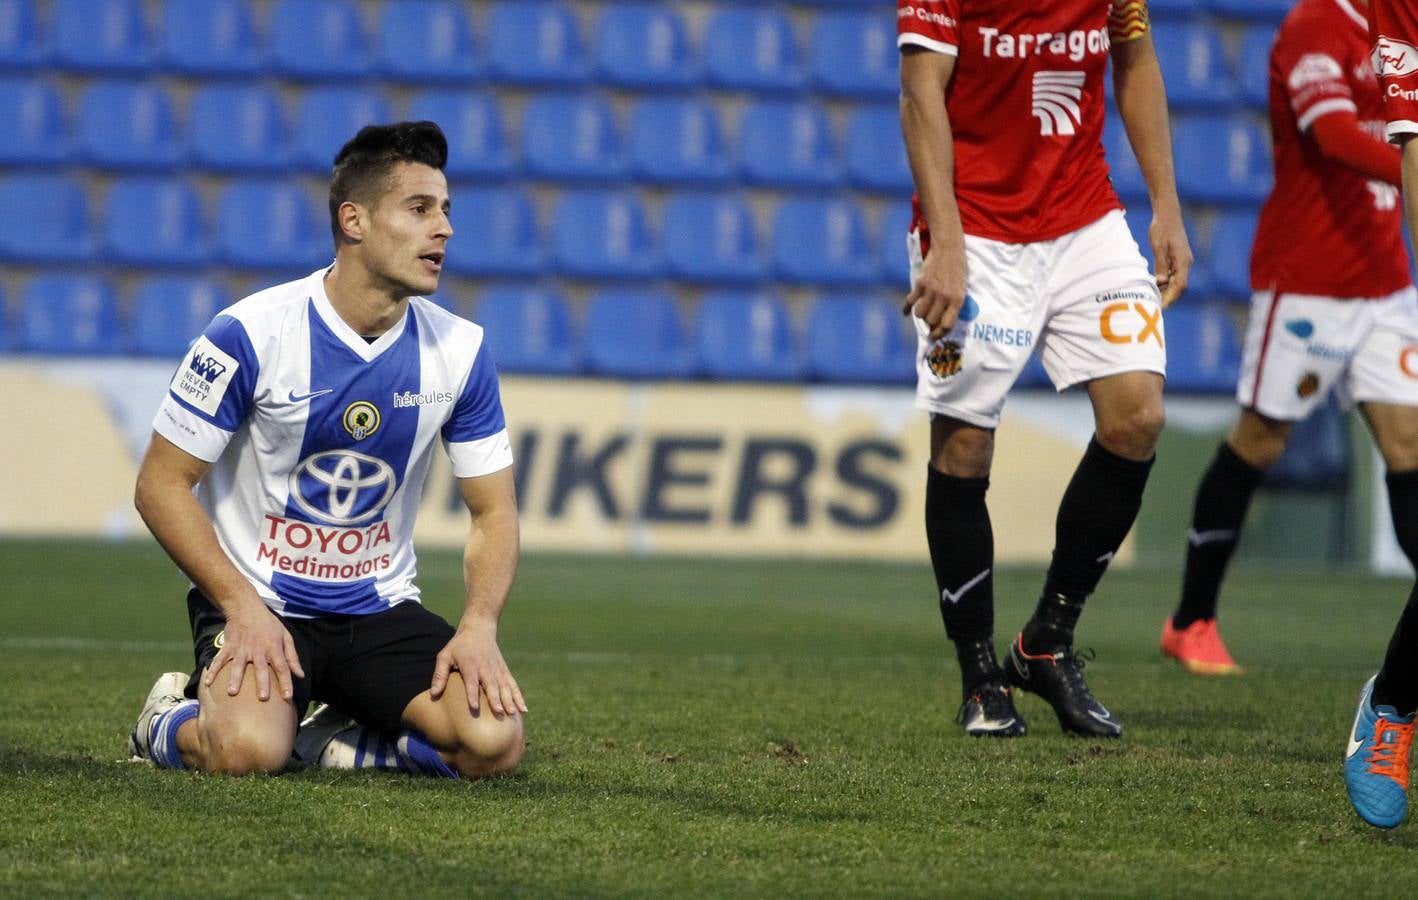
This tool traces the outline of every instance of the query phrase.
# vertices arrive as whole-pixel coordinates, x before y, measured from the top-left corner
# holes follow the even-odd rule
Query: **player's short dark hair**
[[[431,121],[404,122],[365,126],[343,146],[335,158],[329,189],[329,205],[332,231],[338,248],[342,235],[338,215],[339,207],[346,202],[368,204],[389,187],[389,180],[394,166],[400,162],[416,162],[441,170],[446,167],[448,152],[447,140],[439,126]]]

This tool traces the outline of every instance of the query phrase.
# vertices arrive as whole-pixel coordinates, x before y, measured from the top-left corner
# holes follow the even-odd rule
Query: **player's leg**
[[[189,595],[189,610],[193,624],[196,670],[190,677],[181,673],[167,673],[160,677],[150,692],[129,740],[130,755],[164,768],[191,768],[226,774],[274,773],[282,770],[289,759],[295,735],[298,711],[308,699],[306,679],[295,679],[296,695],[290,702],[274,695],[264,702],[257,697],[255,667],[248,665],[240,691],[234,698],[226,693],[224,676],[210,688],[201,684],[201,677],[221,646],[224,622],[217,610],[195,589]],[[307,673],[312,670],[303,636],[297,628],[291,632]]]
[[[447,622],[418,603],[402,603],[385,613],[364,617],[351,624],[348,641],[332,659],[320,697],[340,712],[321,710],[301,725],[306,733],[297,739],[297,756],[302,762],[329,768],[383,769],[446,777],[479,777],[511,771],[521,759],[525,746],[520,715],[495,719],[484,695],[479,717],[472,717],[460,677],[455,676],[437,702],[429,695],[436,655],[455,633]]]
[[[967,298],[954,328],[942,338],[931,342],[922,322],[917,319],[917,406],[931,414],[931,460],[927,473],[925,525],[941,615],[948,636],[955,647],[961,670],[962,703],[957,719],[971,736],[1023,736],[1027,726],[1017,713],[997,659],[993,641],[993,535],[986,500],[996,429],[1007,392],[1026,363],[1043,314],[1036,309],[1036,284],[1023,247],[966,237],[969,277]],[[920,247],[913,239],[908,245],[913,274],[919,270]]]
[[[1225,571],[1239,541],[1247,511],[1264,474],[1283,454],[1293,423],[1274,419],[1250,408],[1243,408],[1227,438],[1221,442],[1197,489],[1189,530],[1181,597],[1175,613],[1164,622],[1160,649],[1192,674],[1217,675],[1242,674],[1242,668],[1237,665],[1222,641],[1217,623],[1218,596]]]
[[[1084,606],[1136,518],[1164,420],[1162,389],[1166,360],[1160,302],[1155,285],[1120,214],[1115,213],[1047,245],[1049,311],[1042,342],[1042,361],[1057,386],[1085,385],[1094,410],[1095,432],[1065,492],[1057,514],[1055,551],[1034,614],[1011,645],[1005,669],[1011,683],[1038,694],[1051,704],[1064,731],[1098,737],[1116,737],[1122,726],[1092,694],[1082,676],[1083,661],[1073,647],[1075,626]]]

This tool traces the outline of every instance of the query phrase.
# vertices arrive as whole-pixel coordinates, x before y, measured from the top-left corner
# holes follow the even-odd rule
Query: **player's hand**
[[[1193,257],[1186,232],[1179,213],[1175,214],[1154,214],[1149,231],[1149,237],[1155,262],[1156,280],[1161,296],[1161,304],[1164,309],[1181,297],[1187,286]]]
[[[461,623],[454,636],[437,656],[431,687],[431,696],[437,701],[446,689],[450,670],[460,671],[465,687],[470,711],[476,717],[480,711],[480,690],[486,693],[492,713],[497,718],[527,712],[528,708],[517,683],[506,663],[497,644],[495,623]]]
[[[966,281],[966,260],[963,247],[951,249],[935,245],[925,259],[914,286],[905,299],[902,310],[904,315],[914,315],[923,320],[928,328],[931,342],[940,339],[953,327],[964,301]]]
[[[292,673],[299,677],[304,677],[293,640],[281,621],[258,598],[254,605],[250,603],[227,612],[222,645],[203,675],[203,685],[211,687],[223,667],[228,667],[227,694],[234,697],[239,694],[247,664],[254,666],[258,697],[263,702],[271,697],[271,672],[275,671],[281,698],[290,701],[294,695]]]

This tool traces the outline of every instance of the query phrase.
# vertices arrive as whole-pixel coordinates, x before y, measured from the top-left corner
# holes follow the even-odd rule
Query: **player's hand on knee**
[[[292,675],[304,677],[292,637],[278,618],[263,605],[228,612],[221,647],[204,673],[203,683],[210,688],[224,667],[227,671],[227,695],[234,697],[239,694],[248,664],[254,668],[258,699],[265,701],[271,697],[271,671],[275,671],[278,688],[283,699],[290,700],[294,695]]]
[[[1156,279],[1161,296],[1163,309],[1182,296],[1188,284],[1190,269],[1193,263],[1193,257],[1184,226],[1179,216],[1167,217],[1154,217],[1149,230],[1149,236],[1155,260]]]
[[[506,663],[497,644],[495,626],[460,627],[452,640],[438,653],[431,688],[431,696],[437,701],[446,689],[450,672],[455,669],[460,672],[465,688],[470,712],[475,716],[480,714],[481,692],[486,692],[492,713],[498,718],[527,712],[528,708],[518,685]]]
[[[962,248],[955,252],[948,252],[942,248],[935,248],[926,258],[914,284],[903,305],[903,314],[916,316],[926,324],[932,341],[942,338],[954,325],[965,298],[966,270],[965,256]]]

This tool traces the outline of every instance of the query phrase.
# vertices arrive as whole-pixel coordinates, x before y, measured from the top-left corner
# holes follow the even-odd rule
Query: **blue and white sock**
[[[451,768],[422,734],[411,730],[405,730],[390,736],[357,725],[347,729],[334,736],[319,756],[318,765],[323,768],[352,769],[375,769],[457,779],[459,774]]]
[[[197,717],[199,713],[198,700],[190,699],[182,702],[154,718],[150,726],[150,753],[152,761],[160,768],[185,769],[177,743],[177,733],[182,724]]]

